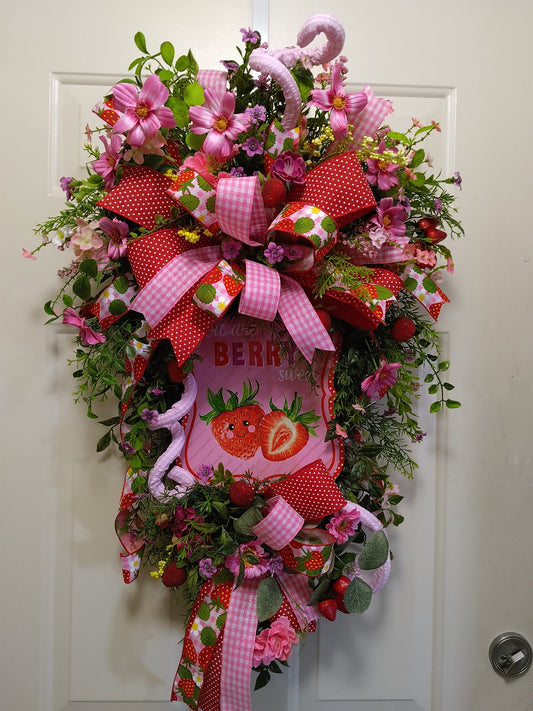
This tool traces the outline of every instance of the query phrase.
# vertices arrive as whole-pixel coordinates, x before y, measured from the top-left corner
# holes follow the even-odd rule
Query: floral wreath
[[[262,43],[258,32],[243,29],[239,61],[223,61],[224,70],[200,70],[191,52],[177,57],[170,41],[151,54],[141,31],[134,38],[141,55],[129,65],[134,76],[117,83],[95,110],[104,126],[87,130],[87,178],[61,178],[67,201],[63,212],[35,228],[43,242],[27,258],[49,243],[74,254],[72,263],[58,271],[63,283],[56,298],[44,305],[52,323],[60,319],[78,330],[74,357],[75,399],[86,403],[89,418],[97,418],[95,403],[112,395],[118,402],[118,416],[100,421],[105,430],[96,450],[116,443],[128,464],[115,528],[122,544],[123,580],[133,582],[143,563],[167,587],[180,587],[189,603],[183,649],[171,695],[195,709],[250,709],[249,676],[253,668],[258,689],[285,665],[295,645],[323,618],[334,620],[337,613],[363,613],[389,576],[391,559],[385,528],[403,522],[396,508],[403,498],[390,478],[391,468],[410,478],[416,468],[409,446],[424,436],[413,408],[423,366],[434,412],[459,406],[445,377],[450,362],[440,359],[438,335],[431,324],[448,299],[440,287],[444,271],[453,272],[451,253],[442,241],[463,234],[448,186],[462,187],[460,174],[445,178],[433,173],[422,143],[440,126],[414,121],[404,133],[391,131],[386,122],[393,106],[366,86],[355,94],[345,90],[344,29],[334,17],[316,14],[302,26],[295,47],[275,50]],[[201,349],[221,323],[238,324],[249,339],[269,338],[279,363],[291,353],[303,392],[270,391],[270,411],[257,399],[261,383],[249,375],[240,389],[207,387],[205,411],[197,412],[206,432],[224,431],[219,460],[187,468],[187,439],[202,377],[213,372]],[[320,414],[304,405],[305,396],[317,388],[329,396],[322,436],[317,436]],[[260,471],[233,467],[234,461],[244,465],[259,452],[278,475],[260,476]],[[323,457],[309,461],[307,443],[313,439],[336,453],[335,468]],[[237,443],[237,411],[247,429]],[[321,46],[308,47],[320,33],[327,39]]]

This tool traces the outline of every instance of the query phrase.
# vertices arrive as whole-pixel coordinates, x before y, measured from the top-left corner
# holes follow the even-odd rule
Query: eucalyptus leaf
[[[359,567],[363,570],[373,570],[379,568],[386,562],[389,552],[389,546],[387,537],[383,530],[378,530],[367,542],[363,550],[359,556],[358,563]]]
[[[281,607],[283,600],[283,595],[277,582],[274,577],[267,577],[260,581],[257,592],[257,617],[259,622],[265,621],[274,615]]]
[[[253,536],[253,527],[262,520],[262,516],[259,510],[254,505],[248,509],[238,518],[234,522],[234,528],[237,534],[247,537]]]
[[[344,597],[344,604],[350,613],[360,614],[367,610],[372,600],[372,590],[368,584],[363,580],[361,578],[355,577],[346,589]]]

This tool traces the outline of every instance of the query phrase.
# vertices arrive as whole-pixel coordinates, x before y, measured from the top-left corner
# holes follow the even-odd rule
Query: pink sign
[[[198,388],[196,401],[185,422],[186,443],[181,456],[181,465],[195,475],[203,464],[216,467],[220,462],[238,478],[249,472],[258,480],[290,473],[320,458],[332,476],[336,477],[343,465],[343,448],[339,438],[326,442],[327,422],[331,419],[334,394],[333,369],[336,359],[336,353],[318,352],[310,367],[297,357],[297,350],[280,326],[262,325],[258,327],[257,322],[242,316],[225,319],[214,325],[195,352],[202,359],[195,362],[194,373]],[[311,385],[304,369],[311,367],[313,371],[316,388]]]

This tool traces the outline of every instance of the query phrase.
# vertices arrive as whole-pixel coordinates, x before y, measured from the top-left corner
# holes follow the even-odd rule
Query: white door
[[[136,51],[131,38],[141,28],[154,47],[167,38],[184,51],[191,47],[202,67],[216,68],[220,57],[231,57],[240,39],[239,27],[257,26],[275,48],[293,44],[298,27],[311,14],[327,11],[339,17],[346,29],[351,83],[370,83],[376,92],[393,97],[398,108],[394,122],[439,119],[443,130],[431,151],[446,173],[460,170],[465,182],[459,205],[468,237],[453,246],[457,272],[444,286],[452,301],[439,320],[462,408],[426,424],[429,443],[419,450],[420,470],[415,483],[400,483],[409,502],[403,509],[408,521],[392,536],[395,558],[392,579],[365,616],[327,625],[311,636],[289,673],[254,696],[254,710],[263,711],[275,704],[282,711],[533,711],[533,671],[511,682],[495,675],[488,659],[489,642],[500,632],[519,631],[533,643],[531,527],[532,481],[529,355],[532,343],[527,296],[533,262],[528,210],[533,187],[529,130],[532,9],[528,1],[434,2],[371,0],[287,3],[280,0],[178,3],[170,0],[77,3],[71,0],[27,1],[4,10],[1,50],[5,69],[2,114],[2,301],[4,308],[1,391],[3,475],[1,631],[1,708],[6,711],[114,711],[142,701],[142,709],[186,708],[166,701],[179,653],[180,605],[148,577],[131,586],[122,585],[112,524],[123,470],[118,457],[93,455],[99,430],[69,398],[73,386],[64,362],[70,351],[70,335],[44,326],[41,306],[53,292],[57,252],[44,250],[36,263],[21,260],[21,247],[32,248],[32,225],[62,208],[58,178],[80,169],[80,138],[92,104],[122,75]]]

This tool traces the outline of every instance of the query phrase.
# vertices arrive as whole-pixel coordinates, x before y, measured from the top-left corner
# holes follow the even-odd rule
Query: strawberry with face
[[[229,398],[225,399],[222,388],[215,393],[207,389],[207,400],[212,409],[207,413],[200,415],[200,419],[210,425],[214,437],[222,449],[231,455],[243,459],[248,459],[254,456],[259,446],[258,433],[259,423],[265,413],[259,402],[255,398],[259,389],[258,382],[254,390],[249,382],[243,382],[243,389],[241,398],[235,392],[228,390]]]

